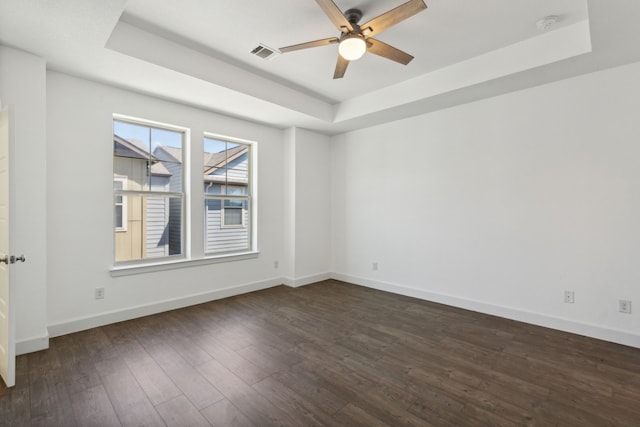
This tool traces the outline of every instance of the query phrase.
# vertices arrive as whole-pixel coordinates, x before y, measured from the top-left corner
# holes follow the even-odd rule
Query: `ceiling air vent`
[[[252,50],[251,53],[263,59],[272,60],[279,55],[279,52],[276,50],[268,47],[262,44],[260,44]]]

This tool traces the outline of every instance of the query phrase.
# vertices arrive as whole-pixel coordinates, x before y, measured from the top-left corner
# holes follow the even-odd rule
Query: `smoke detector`
[[[543,31],[549,30],[552,27],[558,22],[558,16],[552,15],[551,15],[539,20],[536,24],[538,30]]]

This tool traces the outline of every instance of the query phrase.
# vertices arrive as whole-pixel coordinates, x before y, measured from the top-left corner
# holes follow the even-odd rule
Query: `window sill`
[[[155,272],[213,264],[223,263],[251,259],[259,257],[259,251],[254,252],[247,252],[225,255],[209,256],[198,259],[183,259],[166,261],[159,263],[150,263],[131,265],[114,266],[110,271],[111,277],[117,277]]]

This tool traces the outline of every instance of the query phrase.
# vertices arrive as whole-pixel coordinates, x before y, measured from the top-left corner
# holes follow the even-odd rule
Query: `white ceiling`
[[[259,43],[275,48],[339,35],[335,28],[314,0],[237,0],[233,1],[213,0],[1,0],[0,5],[0,42],[45,57],[49,68],[203,108],[282,127],[300,126],[331,134],[404,117],[613,66],[640,60],[639,35],[640,1],[631,0],[424,0],[429,8],[375,37],[416,57],[407,67],[371,54],[350,64],[344,79],[332,80],[337,54],[336,44],[283,54],[268,62],[249,53]],[[402,4],[404,0],[334,0],[343,11],[354,6],[364,11],[363,22]],[[539,31],[534,24],[547,15],[559,16],[558,24],[548,31]]]
[[[428,9],[381,33],[377,38],[413,55],[415,59],[407,67],[374,55],[367,55],[351,64],[344,79],[334,81],[332,77],[337,57],[337,45],[328,46],[287,53],[272,61],[264,61],[248,53],[260,43],[275,48],[339,35],[338,31],[313,0],[283,0],[261,1],[250,0],[206,2],[199,0],[184,0],[168,3],[166,7],[155,7],[157,0],[130,0],[125,7],[125,19],[149,23],[158,28],[204,46],[219,55],[294,83],[334,101],[341,101],[381,87],[390,85],[537,35],[536,21],[550,14],[562,16],[559,27],[587,19],[586,2],[578,0],[543,0],[529,1],[495,0],[474,1],[464,0],[426,0]],[[403,3],[406,0],[336,0],[336,4],[343,10],[358,6],[363,12],[363,23]]]

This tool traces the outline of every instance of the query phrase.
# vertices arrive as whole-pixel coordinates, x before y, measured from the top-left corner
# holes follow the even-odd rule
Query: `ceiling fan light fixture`
[[[338,47],[339,53],[345,60],[352,61],[359,59],[363,56],[366,51],[366,44],[365,40],[363,36],[359,34],[351,34],[344,37],[340,42]]]

